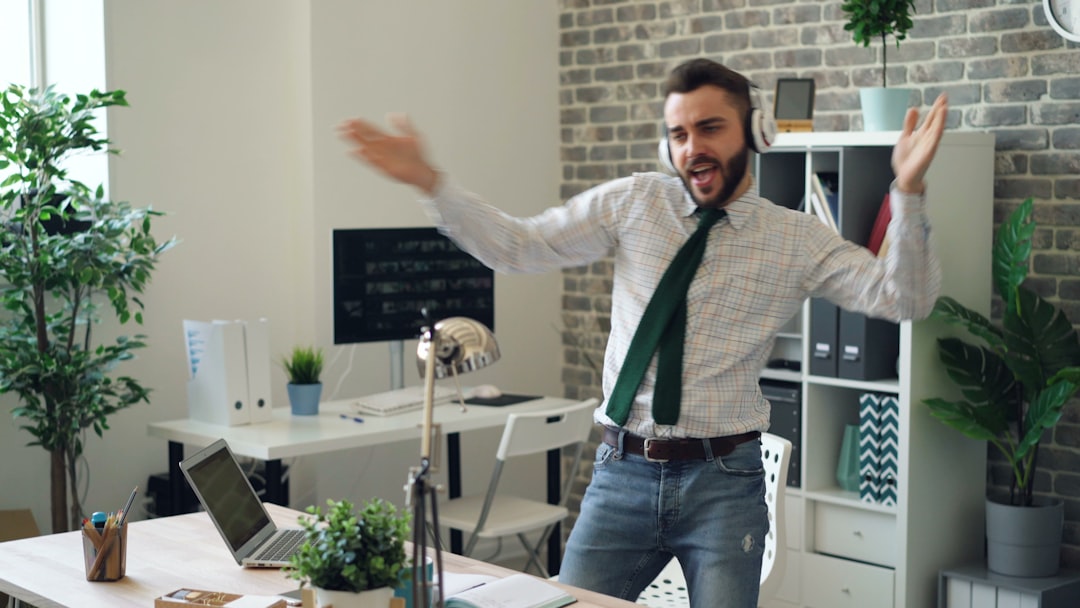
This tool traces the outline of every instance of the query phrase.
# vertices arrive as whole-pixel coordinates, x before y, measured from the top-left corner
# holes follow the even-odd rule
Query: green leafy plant
[[[386,587],[395,587],[411,576],[403,541],[409,534],[410,513],[398,511],[394,505],[376,497],[365,504],[358,514],[354,510],[354,505],[347,500],[338,501],[328,500],[326,513],[316,506],[307,507],[307,512],[315,517],[302,519],[301,524],[306,534],[306,541],[284,569],[292,579],[326,590],[358,592]]]
[[[283,357],[282,365],[286,372],[290,383],[299,385],[314,384],[319,384],[324,362],[324,356],[321,349],[314,347],[307,347],[295,346],[289,356]]]
[[[905,39],[908,31],[913,25],[911,14],[916,11],[914,0],[845,0],[841,8],[848,16],[848,23],[844,24],[844,29],[851,32],[855,43],[867,47],[878,37],[882,44],[882,87],[887,87],[887,36],[892,35],[898,48],[901,41]]]
[[[993,325],[988,319],[951,298],[940,297],[931,316],[966,329],[978,342],[971,343],[952,337],[938,339],[939,355],[950,377],[960,388],[963,399],[954,401],[937,398],[925,400],[933,416],[970,438],[988,441],[1004,455],[1012,469],[1010,504],[1025,506],[1033,505],[1033,488],[1040,441],[1044,432],[1060,420],[1064,406],[1080,387],[1080,344],[1077,333],[1063,312],[1031,290],[1021,285],[1027,276],[1035,224],[1031,216],[1034,202],[1029,198],[1014,211],[998,232],[992,254],[993,282],[1005,305],[1001,327]]]
[[[19,401],[12,414],[35,439],[28,445],[39,445],[50,453],[52,532],[77,528],[82,516],[76,463],[83,453],[85,429],[90,428],[101,437],[111,415],[138,402],[148,402],[148,390],[132,377],[113,375],[119,363],[131,359],[134,351],[145,346],[145,335],[117,336],[112,342],[94,345],[92,329],[102,320],[98,314],[107,309],[121,325],[132,320],[141,325],[143,303],[139,299],[161,254],[175,244],[175,238],[159,243],[151,234],[151,220],[161,213],[105,199],[102,186],[94,189],[68,176],[63,162],[73,154],[91,152],[115,153],[93,125],[96,111],[111,106],[126,106],[125,91],[93,92],[72,99],[49,88],[38,90],[12,85],[0,92],[0,304],[0,392],[17,394]],[[67,509],[69,489],[72,508]],[[99,308],[102,298],[109,306]]]

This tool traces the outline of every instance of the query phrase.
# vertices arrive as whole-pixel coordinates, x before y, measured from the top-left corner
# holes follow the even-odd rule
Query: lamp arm
[[[425,363],[425,377],[424,404],[422,426],[421,460],[430,462],[431,454],[435,375],[435,366],[438,350],[438,331],[433,327],[428,331],[429,347],[429,354]]]

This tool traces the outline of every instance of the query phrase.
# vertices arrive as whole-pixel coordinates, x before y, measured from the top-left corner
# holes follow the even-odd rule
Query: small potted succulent
[[[297,415],[314,415],[318,413],[318,407],[322,391],[321,374],[324,363],[324,357],[321,349],[309,346],[295,346],[290,355],[282,358],[282,365],[288,375],[288,383],[287,388],[292,414]]]
[[[306,512],[314,517],[301,518],[300,524],[306,532],[306,541],[284,569],[290,578],[312,586],[316,591],[317,605],[332,605],[336,608],[368,606],[386,608],[395,592],[411,575],[404,543],[410,532],[410,514],[406,511],[399,512],[392,503],[376,498],[365,503],[358,513],[348,500],[328,500],[326,512],[315,506],[308,507]]]

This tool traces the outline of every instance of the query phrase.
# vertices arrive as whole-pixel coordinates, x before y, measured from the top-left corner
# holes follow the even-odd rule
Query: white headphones
[[[751,83],[749,87],[750,115],[746,123],[746,139],[750,148],[756,152],[761,153],[767,152],[775,139],[777,131],[777,126],[773,114],[766,105],[762,102],[760,89]],[[665,126],[663,135],[658,144],[658,154],[661,165],[664,169],[673,174],[678,174],[672,159]]]

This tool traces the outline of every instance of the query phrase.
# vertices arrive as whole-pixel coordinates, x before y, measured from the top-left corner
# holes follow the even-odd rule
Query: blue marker
[[[95,528],[99,529],[103,529],[106,523],[107,515],[103,512],[94,512],[91,517],[91,522]]]
[[[358,423],[362,423],[364,422],[363,418],[358,417],[354,416],[350,416],[346,414],[340,414],[339,417],[346,420],[351,420]]]

